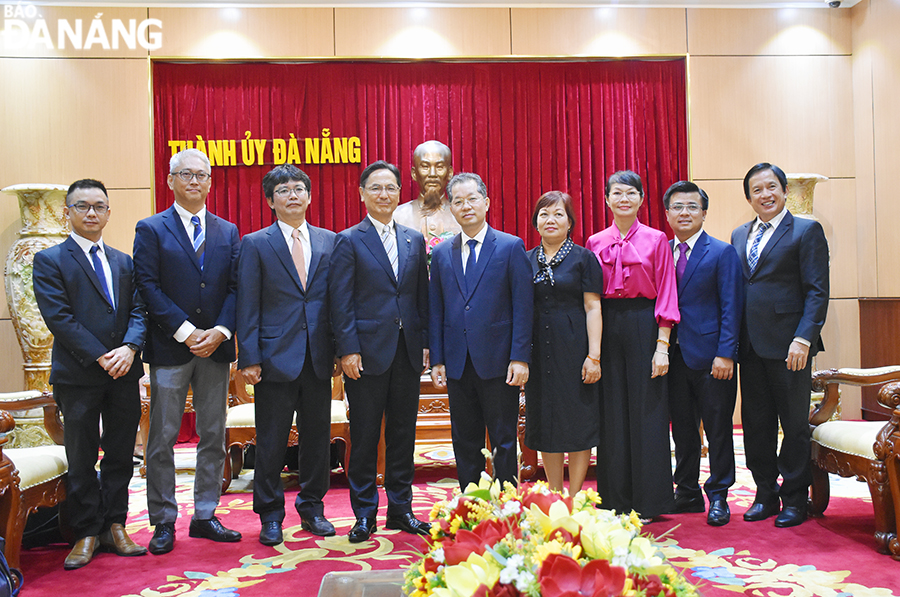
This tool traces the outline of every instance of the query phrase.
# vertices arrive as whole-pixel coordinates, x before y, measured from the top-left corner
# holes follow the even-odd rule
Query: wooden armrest
[[[64,426],[55,400],[51,392],[45,392],[38,396],[12,399],[0,399],[0,408],[5,410],[22,411],[37,408],[43,408],[44,413],[43,418],[45,427],[52,440],[59,445],[63,445]],[[7,415],[13,422],[9,429],[3,429],[4,423],[0,423],[0,431],[11,431],[16,425],[11,415]]]
[[[809,425],[816,426],[830,419],[838,408],[840,401],[838,386],[844,384],[858,386],[871,386],[900,381],[900,366],[883,367],[867,369],[847,368],[833,369],[816,371],[813,375],[812,382],[812,389],[816,392],[824,392],[824,399],[809,416]]]

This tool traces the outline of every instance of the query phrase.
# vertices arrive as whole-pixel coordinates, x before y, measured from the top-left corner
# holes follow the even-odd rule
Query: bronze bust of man
[[[450,148],[445,144],[435,140],[428,140],[416,147],[413,156],[412,177],[418,183],[419,193],[417,198],[399,206],[394,213],[394,221],[419,231],[424,235],[429,252],[435,244],[460,232],[460,227],[451,213],[448,199],[446,195],[446,186],[453,173]]]

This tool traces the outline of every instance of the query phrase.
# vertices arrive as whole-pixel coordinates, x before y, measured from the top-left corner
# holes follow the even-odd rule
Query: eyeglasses
[[[379,195],[385,190],[389,195],[397,194],[400,190],[399,186],[391,185],[384,186],[380,185],[373,185],[365,188],[368,193],[375,195]]]
[[[457,208],[461,208],[467,203],[472,206],[476,206],[484,201],[483,197],[474,196],[476,197],[461,198],[452,200],[451,202],[451,206]]]
[[[274,191],[275,195],[281,198],[287,198],[294,194],[298,197],[300,197],[309,191],[306,188],[301,186],[290,188],[281,188]]]
[[[676,203],[669,206],[668,211],[675,213],[681,213],[684,211],[694,215],[698,214],[702,211],[702,207],[696,203],[684,204],[680,203]]]
[[[107,213],[109,209],[109,206],[104,204],[90,204],[81,202],[66,206],[81,214],[87,214],[92,208],[96,215],[103,215]]]
[[[634,200],[640,198],[641,194],[636,190],[632,190],[625,192],[617,191],[613,191],[608,195],[612,199],[618,199],[624,196],[629,199]]]
[[[198,183],[202,184],[211,178],[211,175],[205,172],[193,172],[186,169],[172,174],[176,176],[186,183],[190,183],[195,176]]]

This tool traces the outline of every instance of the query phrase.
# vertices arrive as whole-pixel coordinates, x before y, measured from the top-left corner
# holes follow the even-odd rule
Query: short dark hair
[[[537,221],[538,215],[541,209],[549,207],[558,203],[562,203],[570,224],[568,234],[571,237],[571,230],[575,227],[576,221],[574,210],[572,206],[572,200],[570,195],[561,191],[553,190],[545,193],[539,198],[535,206],[532,216],[532,225],[537,230]]]
[[[308,175],[303,171],[291,164],[286,164],[277,166],[268,172],[264,177],[262,181],[264,196],[269,199],[273,198],[275,186],[291,181],[301,182],[305,185],[308,192],[311,192],[311,181]]]
[[[81,189],[89,189],[93,188],[100,189],[107,198],[108,202],[108,193],[106,188],[102,182],[94,179],[81,179],[72,183],[69,187],[66,194],[66,205],[69,206],[69,196],[75,191]]]
[[[762,162],[755,165],[748,171],[743,180],[743,187],[746,199],[750,200],[749,182],[750,178],[763,171],[768,170],[772,172],[781,184],[783,193],[787,191],[787,178],[783,170],[777,166],[766,162]]]
[[[370,175],[379,170],[386,169],[391,171],[395,177],[398,187],[401,186],[401,177],[399,168],[395,165],[383,160],[379,160],[367,166],[363,171],[360,177],[359,187],[364,189]]]
[[[609,177],[605,189],[605,196],[608,197],[613,184],[622,184],[635,187],[643,198],[644,193],[643,191],[641,177],[636,173],[629,170],[625,170],[621,171],[618,171]]]
[[[486,186],[484,182],[480,176],[474,173],[462,172],[453,176],[448,183],[446,191],[448,198],[452,198],[452,189],[455,185],[467,182],[475,182],[478,192],[484,197],[488,197]]]
[[[701,200],[701,206],[704,211],[708,210],[709,200],[707,193],[693,182],[689,181],[678,181],[668,188],[663,197],[663,203],[666,210],[668,210],[671,196],[677,193],[699,193]]]

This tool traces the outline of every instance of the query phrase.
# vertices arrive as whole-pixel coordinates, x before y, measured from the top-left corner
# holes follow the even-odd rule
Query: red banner
[[[579,220],[572,236],[580,243],[611,221],[603,201],[605,179],[616,170],[633,169],[643,177],[646,198],[639,219],[667,231],[660,197],[670,184],[687,177],[686,89],[684,60],[629,60],[573,62],[429,62],[205,63],[198,64],[153,62],[156,211],[166,209],[173,200],[166,183],[169,157],[180,148],[191,146],[203,149],[215,163],[208,206],[215,214],[235,222],[243,235],[273,222],[261,190],[261,177],[277,163],[294,163],[312,177],[311,223],[337,231],[359,222],[365,213],[358,194],[359,174],[366,165],[380,158],[398,165],[403,175],[401,203],[417,197],[418,189],[410,174],[413,149],[424,140],[437,139],[451,147],[454,172],[473,171],[484,177],[492,203],[487,219],[492,226],[524,238],[529,249],[539,240],[531,225],[532,206],[543,192],[556,189],[571,193]]]

